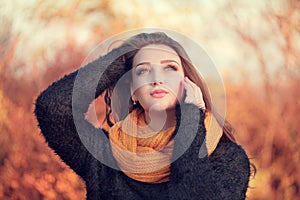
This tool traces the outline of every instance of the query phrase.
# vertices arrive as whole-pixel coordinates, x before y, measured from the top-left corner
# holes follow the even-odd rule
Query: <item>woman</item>
[[[143,33],[133,36],[104,56],[80,69],[64,77],[47,88],[37,99],[35,113],[42,132],[51,148],[85,181],[87,190],[87,199],[241,199],[245,199],[250,173],[249,159],[242,148],[234,142],[230,125],[215,112],[211,103],[205,85],[191,63],[186,53],[180,44],[161,32],[147,34]],[[84,116],[90,103],[104,92],[107,110],[106,120],[111,127],[108,131],[96,128],[86,121]],[[206,131],[208,117],[210,113],[216,118],[223,130],[220,134],[216,133],[217,139],[210,144],[210,136]]]

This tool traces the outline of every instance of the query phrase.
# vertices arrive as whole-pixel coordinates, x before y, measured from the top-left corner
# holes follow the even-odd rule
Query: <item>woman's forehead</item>
[[[181,62],[180,58],[176,52],[175,50],[170,47],[165,45],[155,44],[150,44],[152,45],[148,45],[140,49],[137,53],[134,58],[134,64],[136,64],[136,62],[158,62],[158,63],[162,60],[173,60],[179,63]]]

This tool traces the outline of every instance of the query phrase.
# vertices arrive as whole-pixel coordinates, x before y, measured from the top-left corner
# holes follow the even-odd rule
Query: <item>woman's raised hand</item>
[[[200,108],[205,110],[205,102],[204,102],[202,93],[200,88],[187,77],[185,77],[183,81],[182,79],[182,83],[186,91],[186,97],[184,102],[186,103],[190,103],[194,104]]]

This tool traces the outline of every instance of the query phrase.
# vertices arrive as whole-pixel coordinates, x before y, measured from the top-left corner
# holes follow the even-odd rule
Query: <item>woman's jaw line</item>
[[[173,126],[175,126],[176,121],[175,108],[164,109],[162,105],[158,103],[155,103],[149,110],[145,110],[144,115],[145,113],[145,120],[148,125],[154,130],[156,129],[157,131],[164,130]]]

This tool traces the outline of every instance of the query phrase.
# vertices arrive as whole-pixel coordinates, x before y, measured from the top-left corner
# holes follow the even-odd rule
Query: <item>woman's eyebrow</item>
[[[135,67],[135,68],[139,66],[140,65],[148,64],[149,66],[150,62],[140,62],[142,63],[138,63]]]
[[[180,65],[177,61],[173,60],[163,60],[162,59],[161,64],[173,62],[177,63],[177,65]]]
[[[180,65],[177,61],[168,59],[169,60],[163,60],[159,62],[162,64],[167,63],[174,62],[178,65]],[[145,65],[143,64],[149,65],[152,63],[150,62],[140,62],[142,63],[138,63],[135,67],[135,68],[139,66],[140,65]]]

